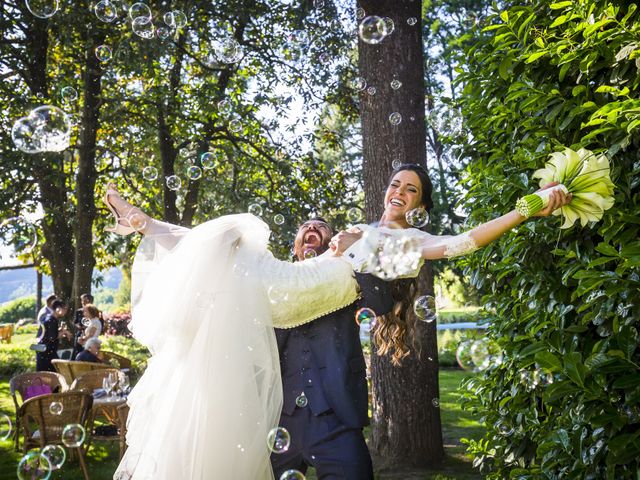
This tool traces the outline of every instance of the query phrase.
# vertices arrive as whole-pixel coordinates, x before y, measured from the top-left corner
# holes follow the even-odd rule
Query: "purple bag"
[[[30,398],[37,396],[44,395],[52,393],[52,389],[48,384],[44,384],[41,378],[36,378],[33,384],[30,385],[25,389],[23,397],[23,402]],[[39,384],[34,383],[39,380]]]

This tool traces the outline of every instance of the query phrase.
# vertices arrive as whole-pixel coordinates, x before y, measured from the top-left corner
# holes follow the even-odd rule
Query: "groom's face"
[[[298,260],[303,260],[309,257],[308,252],[313,251],[318,255],[327,250],[332,234],[332,230],[328,223],[319,219],[313,219],[305,222],[301,225],[294,241],[294,253]]]

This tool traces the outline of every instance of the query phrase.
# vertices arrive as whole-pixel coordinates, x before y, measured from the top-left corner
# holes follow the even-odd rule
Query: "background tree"
[[[539,0],[523,5],[516,1],[488,18],[478,42],[466,49],[467,62],[461,75],[463,115],[473,138],[465,152],[471,160],[465,174],[469,192],[467,199],[473,221],[484,221],[512,209],[518,197],[537,188],[530,176],[548,160],[548,155],[565,147],[589,149],[608,156],[616,189],[614,206],[599,223],[560,231],[557,217],[528,223],[459,264],[476,272],[472,277],[477,286],[489,290],[483,301],[491,323],[489,333],[504,352],[503,362],[467,384],[470,404],[485,420],[488,431],[483,440],[469,443],[477,464],[489,478],[635,478],[639,467],[640,439],[640,355],[638,348],[640,242],[637,237],[640,223],[639,100],[638,15],[635,3],[606,1],[554,2]]]
[[[391,18],[395,25],[394,32],[377,45],[359,42],[359,70],[367,85],[376,89],[375,95],[366,92],[361,99],[361,112],[363,135],[363,171],[367,220],[371,222],[379,219],[383,211],[384,195],[389,175],[396,163],[411,163],[426,164],[423,51],[421,29],[421,2],[374,2],[360,1],[359,6],[369,15]],[[411,354],[404,359],[401,367],[394,367],[387,356],[372,355],[373,425],[370,443],[373,452],[390,465],[421,466],[439,462],[443,455],[442,437],[438,401],[438,368],[435,324],[417,322],[414,338],[406,339],[414,344]],[[418,279],[417,290],[421,295],[433,293],[433,279],[431,265],[427,263]],[[395,112],[402,116],[401,124],[393,125],[390,121],[390,115]],[[390,84],[394,79],[402,83],[401,89],[395,90]]]

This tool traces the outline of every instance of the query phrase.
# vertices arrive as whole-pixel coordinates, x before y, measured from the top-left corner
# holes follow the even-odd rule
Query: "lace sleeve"
[[[343,259],[328,252],[317,258],[294,263],[278,261],[269,252],[264,256],[260,267],[262,283],[267,293],[271,308],[273,326],[279,328],[292,328],[311,321],[352,304],[359,298],[358,286],[351,265]]]

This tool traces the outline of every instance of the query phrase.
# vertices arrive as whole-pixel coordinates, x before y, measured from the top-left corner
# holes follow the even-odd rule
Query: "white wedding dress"
[[[225,216],[205,223],[191,230],[156,221],[149,225],[136,253],[132,273],[132,330],[135,337],[150,349],[152,355],[144,374],[127,399],[130,407],[127,437],[128,448],[114,476],[114,480],[268,480],[273,478],[266,435],[277,426],[281,410],[282,394],[278,352],[273,327],[289,328],[308,322],[353,303],[359,296],[352,265],[387,278],[417,275],[422,264],[420,252],[412,241],[418,239],[421,246],[447,247],[445,253],[458,254],[473,250],[473,243],[463,235],[456,237],[437,237],[415,229],[395,230],[358,225],[366,234],[339,258],[328,252],[314,259],[294,263],[277,260],[268,250],[269,228],[264,222],[249,214]]]
[[[267,433],[276,426],[281,412],[282,392],[278,354],[273,327],[293,327],[353,303],[359,297],[351,265],[341,258],[328,255],[297,263],[279,261],[267,250],[269,230],[265,223],[250,214],[224,216],[189,230],[160,223],[146,234],[138,248],[133,267],[131,328],[135,337],[150,349],[152,355],[144,374],[128,398],[130,409],[127,438],[128,449],[113,479],[196,480],[228,479],[239,480],[273,479],[267,445]]]

